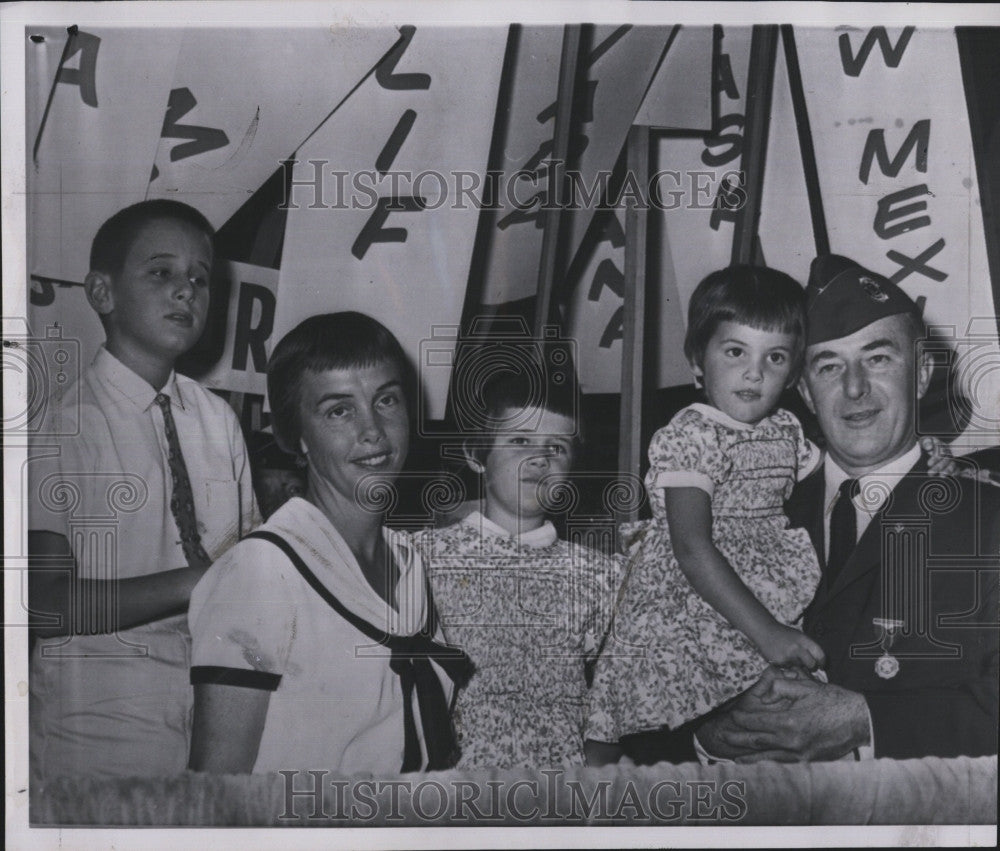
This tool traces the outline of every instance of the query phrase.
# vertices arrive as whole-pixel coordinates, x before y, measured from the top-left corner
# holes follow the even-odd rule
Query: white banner
[[[570,163],[575,161],[580,183],[587,188],[593,187],[602,172],[610,172],[622,151],[630,126],[634,123],[641,104],[663,58],[675,27],[638,26],[634,27],[596,26],[589,52],[581,57],[582,92],[577,97],[583,105],[579,119],[580,139],[570,139],[570,147],[579,146],[579,157],[570,156]],[[570,215],[568,257],[574,257],[593,216],[593,210],[579,205]]]
[[[971,431],[992,431],[987,442],[996,443],[996,424],[1000,417],[1000,371],[984,365],[997,363],[996,322],[987,261],[977,178],[955,35],[952,31],[877,27],[862,29],[824,30],[796,29],[796,35],[832,249],[894,280],[913,298],[926,297],[925,319],[954,337],[959,360],[955,369],[977,412]]]
[[[99,224],[119,209],[143,199],[162,122],[182,31],[165,28],[155,32],[107,27],[75,29],[71,35],[65,27],[33,27],[27,45],[26,84],[28,268],[30,281],[29,320],[33,331],[60,323],[67,338],[79,339],[86,363],[104,338],[100,325],[83,296],[82,284],[89,267],[90,244]]]
[[[176,72],[173,76],[148,196],[176,198],[197,207],[217,228],[227,221],[306,139],[400,37],[394,27],[373,28],[217,29],[193,29],[185,32]]]
[[[807,282],[810,265],[816,254],[816,249],[799,138],[799,130],[795,117],[783,42],[779,36],[773,86],[771,116],[766,155],[758,232],[765,264],[789,274],[804,286]]]
[[[240,263],[229,262],[230,291],[226,323],[227,335],[222,355],[210,371],[197,377],[199,381],[210,388],[262,395],[266,394],[266,363],[273,342],[272,336],[277,300],[279,274],[277,270]]]
[[[591,236],[586,237],[576,262],[586,259],[585,268],[575,288],[569,311],[569,334],[581,343],[577,349],[582,390],[591,393],[612,393],[620,391],[623,323],[624,273],[624,210],[619,209],[601,216],[600,223]],[[676,129],[710,130],[712,121],[712,27],[681,27],[672,41],[636,117],[636,123]],[[689,373],[682,351],[684,324],[676,289],[671,282],[664,282],[658,300],[659,321],[655,323],[660,340],[666,343],[655,363],[649,365],[653,372],[649,379],[656,386],[668,386],[688,382]],[[671,204],[672,194],[685,183],[684,179],[674,180],[672,173],[657,180],[664,205]],[[650,210],[650,223],[658,221],[659,212]],[[672,169],[672,164],[660,162],[657,170]]]
[[[715,131],[702,137],[663,136],[659,141],[655,158],[660,172],[659,193],[665,208],[663,214],[653,219],[663,227],[654,242],[660,246],[652,261],[658,268],[658,276],[663,285],[663,306],[666,310],[671,298],[679,318],[660,326],[655,348],[658,353],[657,384],[662,387],[689,384],[692,380],[690,369],[683,356],[683,337],[688,301],[697,284],[709,273],[730,264],[735,223],[738,212],[731,207],[740,205],[745,195],[738,181],[742,152],[751,29],[747,27],[725,27],[715,80],[719,93],[719,112]],[[731,199],[720,208],[719,196]],[[680,193],[671,199],[671,190]]]
[[[491,221],[482,280],[481,301],[482,305],[494,305],[531,297],[536,294],[543,233],[543,214],[533,199],[542,199],[546,187],[548,162],[552,155],[554,125],[563,35],[563,27],[520,27],[517,33],[509,96],[509,109],[496,119],[505,123],[502,165],[496,209],[487,213]]]
[[[507,30],[503,27],[478,27],[465,30],[403,27],[404,43],[299,152],[286,229],[274,341],[311,314],[354,309],[379,318],[399,339],[421,369],[430,406],[423,412],[434,419],[443,417],[451,366],[439,361],[426,369],[418,362],[422,343],[434,337],[438,326],[452,326],[439,349],[453,350],[455,328],[460,320],[479,212],[472,183],[483,183]]]
[[[679,26],[639,108],[634,123],[660,129],[711,130],[712,108],[712,69],[713,32],[711,26],[683,26]]]
[[[518,36],[510,110],[498,119],[506,123],[499,209],[493,214],[481,300],[484,305],[496,305],[536,295],[545,213],[543,207],[552,155],[563,32],[561,27],[524,27]],[[577,71],[576,113],[570,135],[568,160],[577,165],[572,176],[576,196],[593,193],[594,200],[584,209],[567,211],[570,237],[568,256],[573,257],[589,224],[595,204],[601,195],[599,173],[609,176],[674,29],[670,27],[601,26],[584,32],[593,36],[582,44]]]

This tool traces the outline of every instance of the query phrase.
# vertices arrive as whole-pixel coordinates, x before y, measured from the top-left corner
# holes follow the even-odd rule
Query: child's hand
[[[925,436],[920,438],[920,445],[922,450],[928,457],[928,469],[931,474],[938,476],[956,475],[958,471],[958,466],[955,462],[948,446],[938,438],[933,436]]]
[[[768,705],[781,704],[790,705],[793,701],[786,696],[779,681],[788,680],[813,680],[814,675],[799,665],[780,666],[770,665],[764,672],[758,681],[750,690],[762,704]]]
[[[810,671],[823,666],[826,657],[820,646],[798,630],[775,622],[757,644],[760,651],[771,664],[784,666],[799,665]]]

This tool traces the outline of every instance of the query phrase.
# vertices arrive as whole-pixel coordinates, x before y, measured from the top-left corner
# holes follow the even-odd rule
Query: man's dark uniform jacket
[[[825,575],[804,619],[804,631],[823,647],[830,682],[863,694],[871,712],[876,757],[905,757],[997,754],[998,694],[998,569],[1000,549],[1000,487],[966,478],[930,476],[922,459],[895,487],[837,576],[830,582],[824,562],[824,466],[797,485],[786,508],[792,525],[808,529]],[[873,620],[886,618],[904,621],[887,650],[898,663],[898,672],[888,679],[876,674],[876,660],[886,652],[883,630]],[[957,458],[960,468],[975,466]]]

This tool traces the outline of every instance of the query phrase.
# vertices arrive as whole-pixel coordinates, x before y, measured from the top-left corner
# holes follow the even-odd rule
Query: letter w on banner
[[[1000,411],[1000,362],[977,179],[955,33],[950,30],[874,27],[869,29],[795,30],[832,252],[846,255],[898,283],[912,298],[926,298],[924,319],[953,342],[955,372],[972,407],[969,441],[996,443]]]
[[[370,77],[296,154],[280,276],[280,294],[272,339],[278,339],[303,319],[316,313],[349,310],[365,312],[387,325],[415,361],[440,327],[459,325],[478,216],[478,199],[486,164],[507,31],[506,27],[440,28],[401,27],[399,42]],[[428,416],[443,418],[450,368],[442,364],[419,365],[429,403]],[[442,346],[451,352],[456,337],[448,330]]]

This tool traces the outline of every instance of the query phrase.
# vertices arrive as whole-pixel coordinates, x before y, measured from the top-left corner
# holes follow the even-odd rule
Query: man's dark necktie
[[[181,450],[175,425],[170,408],[170,397],[163,393],[158,393],[155,399],[163,414],[165,432],[168,444],[168,460],[172,481],[170,507],[180,532],[182,548],[189,566],[195,568],[206,568],[211,564],[211,560],[205,551],[197,528],[192,490],[184,459]]]
[[[828,585],[833,583],[857,544],[857,529],[856,510],[852,499],[861,491],[858,479],[848,479],[841,484],[831,516],[830,527],[830,542],[826,573]]]

